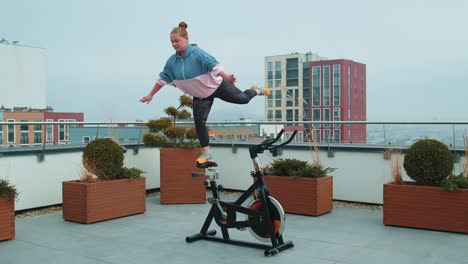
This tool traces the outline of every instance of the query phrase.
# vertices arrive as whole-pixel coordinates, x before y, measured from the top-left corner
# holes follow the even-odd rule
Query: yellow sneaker
[[[211,155],[211,154],[203,152],[202,153],[197,159],[196,162],[196,166],[200,168],[216,167],[218,166],[216,162],[213,159]]]
[[[270,96],[271,92],[270,88],[266,87],[260,87],[256,85],[252,85],[251,88],[252,89],[259,91],[260,91],[260,95],[269,96]]]

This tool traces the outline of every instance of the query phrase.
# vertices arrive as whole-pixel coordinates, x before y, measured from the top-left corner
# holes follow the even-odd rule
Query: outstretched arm
[[[163,86],[163,84],[158,80],[154,85],[151,91],[148,95],[141,98],[140,101],[140,102],[149,104],[152,101],[153,97]]]

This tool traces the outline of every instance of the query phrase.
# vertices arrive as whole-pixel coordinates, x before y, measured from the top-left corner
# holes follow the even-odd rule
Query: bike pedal
[[[209,198],[207,198],[207,200],[210,204],[214,204],[219,203],[219,200],[215,198],[211,197]]]
[[[205,175],[205,173],[203,172],[192,172],[192,177],[200,177]]]

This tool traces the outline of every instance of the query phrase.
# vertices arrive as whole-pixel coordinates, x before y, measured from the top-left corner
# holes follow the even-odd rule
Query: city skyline
[[[57,111],[85,113],[85,120],[92,121],[120,120],[125,121],[162,117],[164,107],[176,104],[180,91],[169,86],[163,88],[150,105],[138,103],[139,99],[150,91],[167,58],[174,53],[169,41],[169,31],[181,21],[188,22],[189,42],[195,43],[218,59],[227,71],[236,75],[238,88],[247,89],[253,84],[263,85],[265,56],[310,52],[329,59],[348,59],[367,64],[367,119],[371,121],[416,120],[466,120],[463,113],[464,99],[468,97],[468,90],[464,88],[468,82],[468,54],[464,51],[468,43],[466,25],[468,21],[463,11],[468,10],[468,3],[461,1],[395,1],[388,3],[365,1],[324,3],[317,1],[291,1],[287,2],[257,1],[253,2],[239,1],[228,4],[211,1],[179,1],[178,5],[148,1],[136,1],[131,3],[124,1],[44,1],[21,0],[2,3],[0,37],[24,45],[37,46],[45,49],[47,103]],[[250,104],[240,106],[216,101],[210,119],[233,120],[242,116],[257,119],[263,118],[264,98],[255,98]]]

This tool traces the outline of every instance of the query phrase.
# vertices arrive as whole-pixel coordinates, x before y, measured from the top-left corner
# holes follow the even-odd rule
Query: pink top
[[[214,67],[212,71],[202,75],[196,77],[191,79],[181,80],[174,80],[173,84],[182,91],[192,96],[200,98],[204,98],[208,97],[213,94],[220,85],[223,79],[221,76],[217,76],[225,69],[219,64]],[[156,82],[163,86],[168,84],[168,82],[162,79],[160,79]]]

